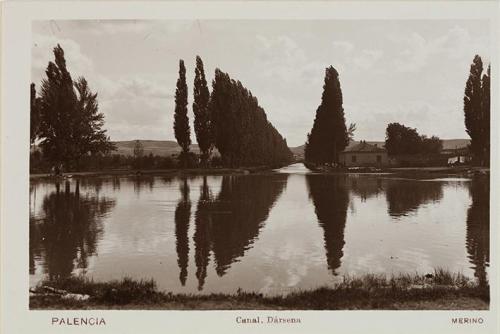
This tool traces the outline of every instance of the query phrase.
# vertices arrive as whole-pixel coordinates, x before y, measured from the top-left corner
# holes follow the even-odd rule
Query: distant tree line
[[[220,152],[222,165],[229,167],[264,165],[282,165],[291,161],[292,155],[285,140],[268,120],[263,108],[259,106],[257,98],[238,81],[232,80],[228,74],[216,69],[214,79],[212,83],[212,92],[209,96],[208,89],[201,58],[197,57],[196,62],[193,105],[195,132],[201,153],[202,165],[208,162],[211,150],[215,147]],[[186,156],[189,152],[190,136],[189,120],[187,114],[187,89],[184,63],[181,59],[179,66],[179,77],[175,97],[174,130],[177,141],[183,149],[182,156]]]
[[[80,158],[78,171],[91,171],[114,170],[131,170],[129,169],[140,170],[169,169],[180,168],[177,157],[167,156],[162,156],[151,153],[138,157],[132,155],[128,155],[113,153],[112,153]],[[47,173],[51,171],[52,166],[51,162],[44,158],[42,153],[36,149],[30,155],[30,173]],[[217,166],[215,162],[213,166]]]
[[[478,165],[485,166],[489,166],[490,160],[490,78],[491,80],[490,64],[484,72],[482,58],[476,54],[470,68],[470,73],[466,85],[464,95],[464,111],[466,131],[471,138],[470,149],[473,156],[473,162]]]
[[[386,129],[385,147],[389,155],[401,155],[424,154],[439,154],[442,149],[442,142],[439,137],[433,136],[429,138],[424,135],[419,135],[416,129],[408,127],[398,123],[389,123]]]

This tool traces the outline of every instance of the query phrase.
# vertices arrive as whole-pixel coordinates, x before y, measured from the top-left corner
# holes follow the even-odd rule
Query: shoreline
[[[29,307],[33,310],[58,309],[122,309],[177,310],[243,310],[247,309],[260,310],[485,310],[489,309],[489,286],[481,286],[476,282],[460,274],[452,274],[444,270],[438,269],[432,274],[420,275],[401,274],[397,276],[390,276],[369,274],[358,277],[344,277],[343,281],[332,286],[325,286],[310,290],[297,290],[285,295],[265,295],[260,293],[239,291],[231,294],[218,293],[204,294],[176,294],[158,290],[153,280],[136,280],[125,278],[119,281],[95,282],[83,277],[76,277],[41,282],[37,287],[30,289]]]
[[[256,166],[258,167],[220,168],[159,169],[149,170],[109,170],[63,173],[62,176],[55,176],[49,173],[30,173],[29,180],[50,179],[62,179],[82,177],[108,177],[112,176],[125,177],[155,176],[178,175],[216,175],[241,174],[274,173],[276,169],[284,167]],[[332,170],[318,171],[310,171],[311,174],[334,175],[347,175],[351,174],[376,175],[390,175],[404,177],[412,177],[416,178],[425,177],[440,177],[453,176],[468,177],[489,175],[491,168],[465,166],[457,167],[449,167],[401,167],[387,168],[376,170],[368,168],[364,168],[336,171]]]
[[[29,173],[30,180],[39,179],[63,179],[75,177],[91,177],[114,176],[126,177],[141,176],[154,176],[177,175],[215,175],[238,174],[249,174],[263,172],[271,172],[278,167],[275,168],[266,166],[258,166],[256,167],[226,168],[208,168],[164,169],[142,170],[134,170],[130,169],[124,170],[105,170],[97,171],[75,172],[71,172],[63,173],[62,176],[58,176],[48,173]]]

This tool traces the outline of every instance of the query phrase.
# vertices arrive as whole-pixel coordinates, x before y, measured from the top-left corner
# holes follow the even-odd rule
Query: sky
[[[393,20],[181,20],[156,21],[150,20],[33,21],[32,60],[32,80],[39,88],[48,63],[53,59],[52,49],[59,43],[65,51],[67,66],[74,79],[84,75],[93,91],[98,92],[99,108],[105,115],[105,127],[112,140],[150,139],[155,140],[174,140],[173,127],[174,96],[180,58],[186,63],[192,141],[197,142],[193,130],[192,97],[196,54],[202,58],[210,90],[215,69],[219,68],[248,88],[266,111],[268,118],[292,146],[303,145],[312,125],[321,98],[325,68],[331,65],[339,71],[346,123],[356,123],[355,140],[384,141],[387,123],[396,122],[415,128],[421,134],[436,135],[443,139],[466,138],[463,116],[463,92],[474,54],[479,54],[485,63],[489,62],[489,26],[486,20]]]

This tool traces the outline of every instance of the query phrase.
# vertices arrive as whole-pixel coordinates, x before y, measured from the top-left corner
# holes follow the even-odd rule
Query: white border
[[[283,2],[128,2],[96,2],[92,1],[80,2],[29,2],[3,2],[1,73],[1,159],[0,163],[1,181],[0,205],[1,229],[1,271],[0,309],[1,333],[88,333],[92,332],[113,333],[236,333],[270,332],[277,333],[428,333],[498,333],[498,222],[499,210],[493,203],[499,203],[498,187],[499,147],[499,70],[499,3],[474,1],[446,2]],[[492,301],[489,311],[233,311],[28,311],[28,270],[29,134],[29,97],[31,42],[31,21],[54,19],[197,19],[350,19],[354,20],[373,19],[405,20],[410,19],[485,19],[491,22],[492,103],[491,222],[491,260],[490,277]],[[269,315],[298,316],[303,320],[301,325],[236,325],[235,315]],[[101,327],[51,326],[51,316],[65,317],[104,316],[107,325]],[[451,325],[451,318],[481,316],[484,320],[483,325]]]

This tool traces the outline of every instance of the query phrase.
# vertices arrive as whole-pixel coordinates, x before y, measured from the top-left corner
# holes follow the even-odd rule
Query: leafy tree
[[[390,123],[386,129],[386,134],[385,147],[387,150],[389,155],[399,155],[424,154],[438,154],[442,149],[442,142],[439,137],[433,136],[429,138],[424,135],[419,135],[416,129],[408,127],[398,123]]]
[[[429,138],[427,136],[423,135],[421,137],[421,150],[420,148],[421,153],[430,154],[438,154],[442,151],[443,146],[442,142],[439,137],[435,136],[433,136]]]
[[[174,126],[175,138],[182,149],[181,156],[181,160],[185,161],[184,157],[186,157],[189,151],[189,145],[191,145],[189,119],[187,114],[188,110],[187,108],[188,102],[188,91],[186,81],[186,71],[184,61],[180,59],[179,64],[179,77],[177,81],[177,86],[175,96]]]
[[[73,121],[76,126],[73,130],[73,142],[74,160],[77,161],[86,154],[95,155],[109,152],[115,149],[115,145],[111,143],[105,129],[101,129],[104,125],[104,114],[98,112],[98,106],[97,93],[92,93],[85,78],[81,76],[74,84],[77,94],[77,111],[74,116]]]
[[[91,92],[85,79],[81,78],[74,83],[66,67],[63,49],[58,45],[54,49],[55,60],[48,63],[46,71],[47,78],[42,81],[40,100],[40,122],[38,136],[41,141],[40,144],[45,158],[57,167],[61,166],[67,168],[78,167],[80,159],[86,155],[106,154],[115,147],[106,135],[106,130],[102,129],[104,122],[104,115],[98,112],[97,94]]]
[[[389,155],[394,155],[415,154],[420,152],[421,148],[421,138],[417,132],[416,129],[407,127],[398,123],[390,123],[386,129],[386,134],[385,147],[387,150]]]
[[[490,67],[482,77],[483,71],[483,64],[480,56],[476,55],[470,68],[470,73],[466,85],[464,95],[464,111],[466,131],[471,139],[470,147],[473,155],[475,163],[482,165],[489,165],[490,138],[489,140],[490,131]]]
[[[40,99],[36,95],[36,91],[35,84],[31,82],[30,89],[30,145],[34,144],[37,138],[39,133],[40,119]]]
[[[349,136],[345,122],[342,93],[337,71],[331,66],[326,69],[321,105],[317,108],[316,115],[312,129],[308,136],[305,148],[305,157],[306,161],[316,163],[327,163],[338,162],[339,153],[343,151],[348,144]]]
[[[194,95],[193,109],[194,117],[194,128],[197,140],[201,153],[201,159],[202,165],[206,165],[212,149],[213,147],[213,142],[211,132],[211,122],[208,105],[209,103],[210,95],[205,76],[202,59],[198,56],[196,58],[196,63],[194,85]]]

